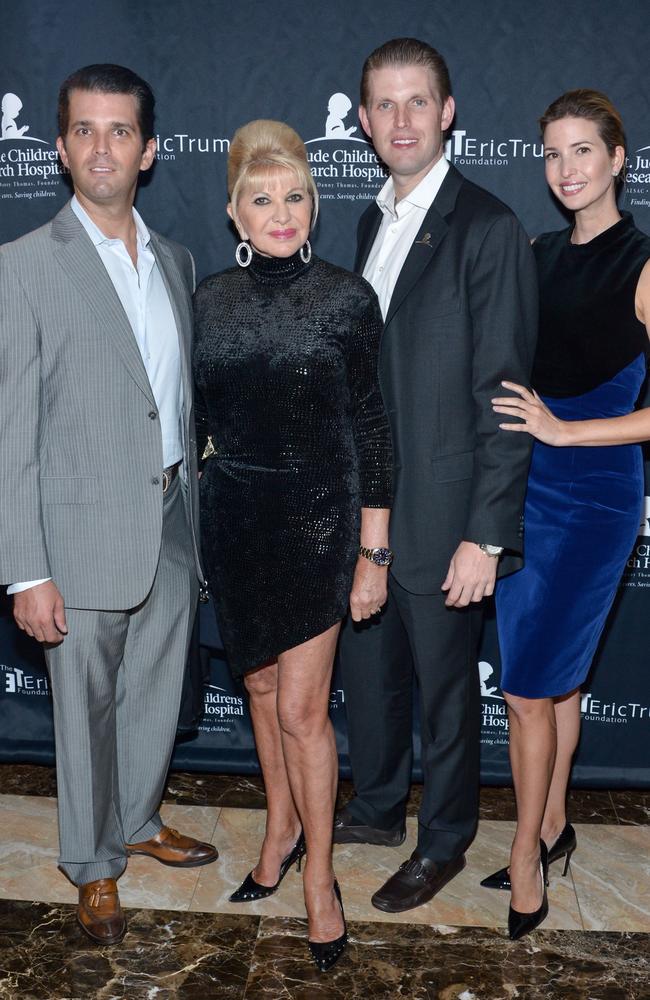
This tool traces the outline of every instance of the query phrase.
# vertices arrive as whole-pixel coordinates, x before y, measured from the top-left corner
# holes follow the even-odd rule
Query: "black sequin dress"
[[[377,372],[382,320],[375,294],[363,279],[314,257],[305,265],[297,254],[289,259],[255,256],[247,269],[236,267],[203,280],[195,295],[196,328],[194,361],[199,456],[210,434],[217,453],[205,462],[200,486],[203,556],[231,669],[236,676],[274,659],[278,654],[322,633],[345,615],[358,551],[361,508],[391,506],[391,437],[380,393]]]

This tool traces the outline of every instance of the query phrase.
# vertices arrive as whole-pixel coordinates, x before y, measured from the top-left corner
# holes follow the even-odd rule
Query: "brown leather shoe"
[[[77,912],[77,921],[86,934],[95,942],[108,945],[117,943],[122,940],[126,931],[126,920],[121,908],[115,879],[103,878],[79,886],[79,902]]]
[[[218,851],[213,845],[182,835],[173,828],[163,826],[155,836],[144,842],[125,845],[129,855],[141,854],[154,858],[163,864],[174,867],[192,867],[204,865],[214,862],[218,857]]]
[[[427,902],[465,867],[465,856],[461,854],[443,865],[421,856],[415,850],[409,860],[403,863],[400,867],[371,898],[372,905],[385,912],[401,912],[422,905]]]

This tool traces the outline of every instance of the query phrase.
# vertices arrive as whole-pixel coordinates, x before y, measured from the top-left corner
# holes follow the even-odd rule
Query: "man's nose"
[[[407,107],[396,105],[395,110],[395,115],[394,119],[396,128],[404,128],[408,127],[410,121]]]
[[[96,155],[101,155],[107,153],[110,149],[110,133],[106,132],[100,132],[99,130],[94,133],[93,149]]]

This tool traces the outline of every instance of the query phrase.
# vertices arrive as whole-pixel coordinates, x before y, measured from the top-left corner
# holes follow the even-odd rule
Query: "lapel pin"
[[[431,234],[426,231],[420,239],[416,241],[416,244],[419,245],[427,246],[431,249]]]

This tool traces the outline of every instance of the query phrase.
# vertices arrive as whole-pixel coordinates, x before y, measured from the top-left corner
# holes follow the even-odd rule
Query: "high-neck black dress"
[[[194,371],[197,393],[197,421],[199,456],[210,434],[216,453],[205,462],[200,488],[203,556],[231,669],[236,676],[275,659],[277,655],[325,631],[345,615],[358,552],[361,508],[391,506],[391,443],[377,375],[382,319],[373,289],[361,278],[314,257],[305,265],[298,254],[286,260],[255,255],[249,268],[236,267],[205,279],[196,291]]]
[[[496,593],[497,618],[502,661],[501,686],[504,692],[530,698],[561,696],[578,688],[586,678],[621,576],[638,532],[643,494],[643,465],[640,445],[552,447],[535,440],[530,470],[524,516],[525,568],[498,582]],[[647,371],[648,333],[635,314],[635,293],[641,272],[650,257],[650,238],[635,228],[632,218],[627,212],[620,221],[584,245],[571,243],[572,229],[546,234],[533,243],[539,274],[540,302],[539,340],[531,382],[552,412],[562,420],[585,420],[620,416],[632,412]]]

